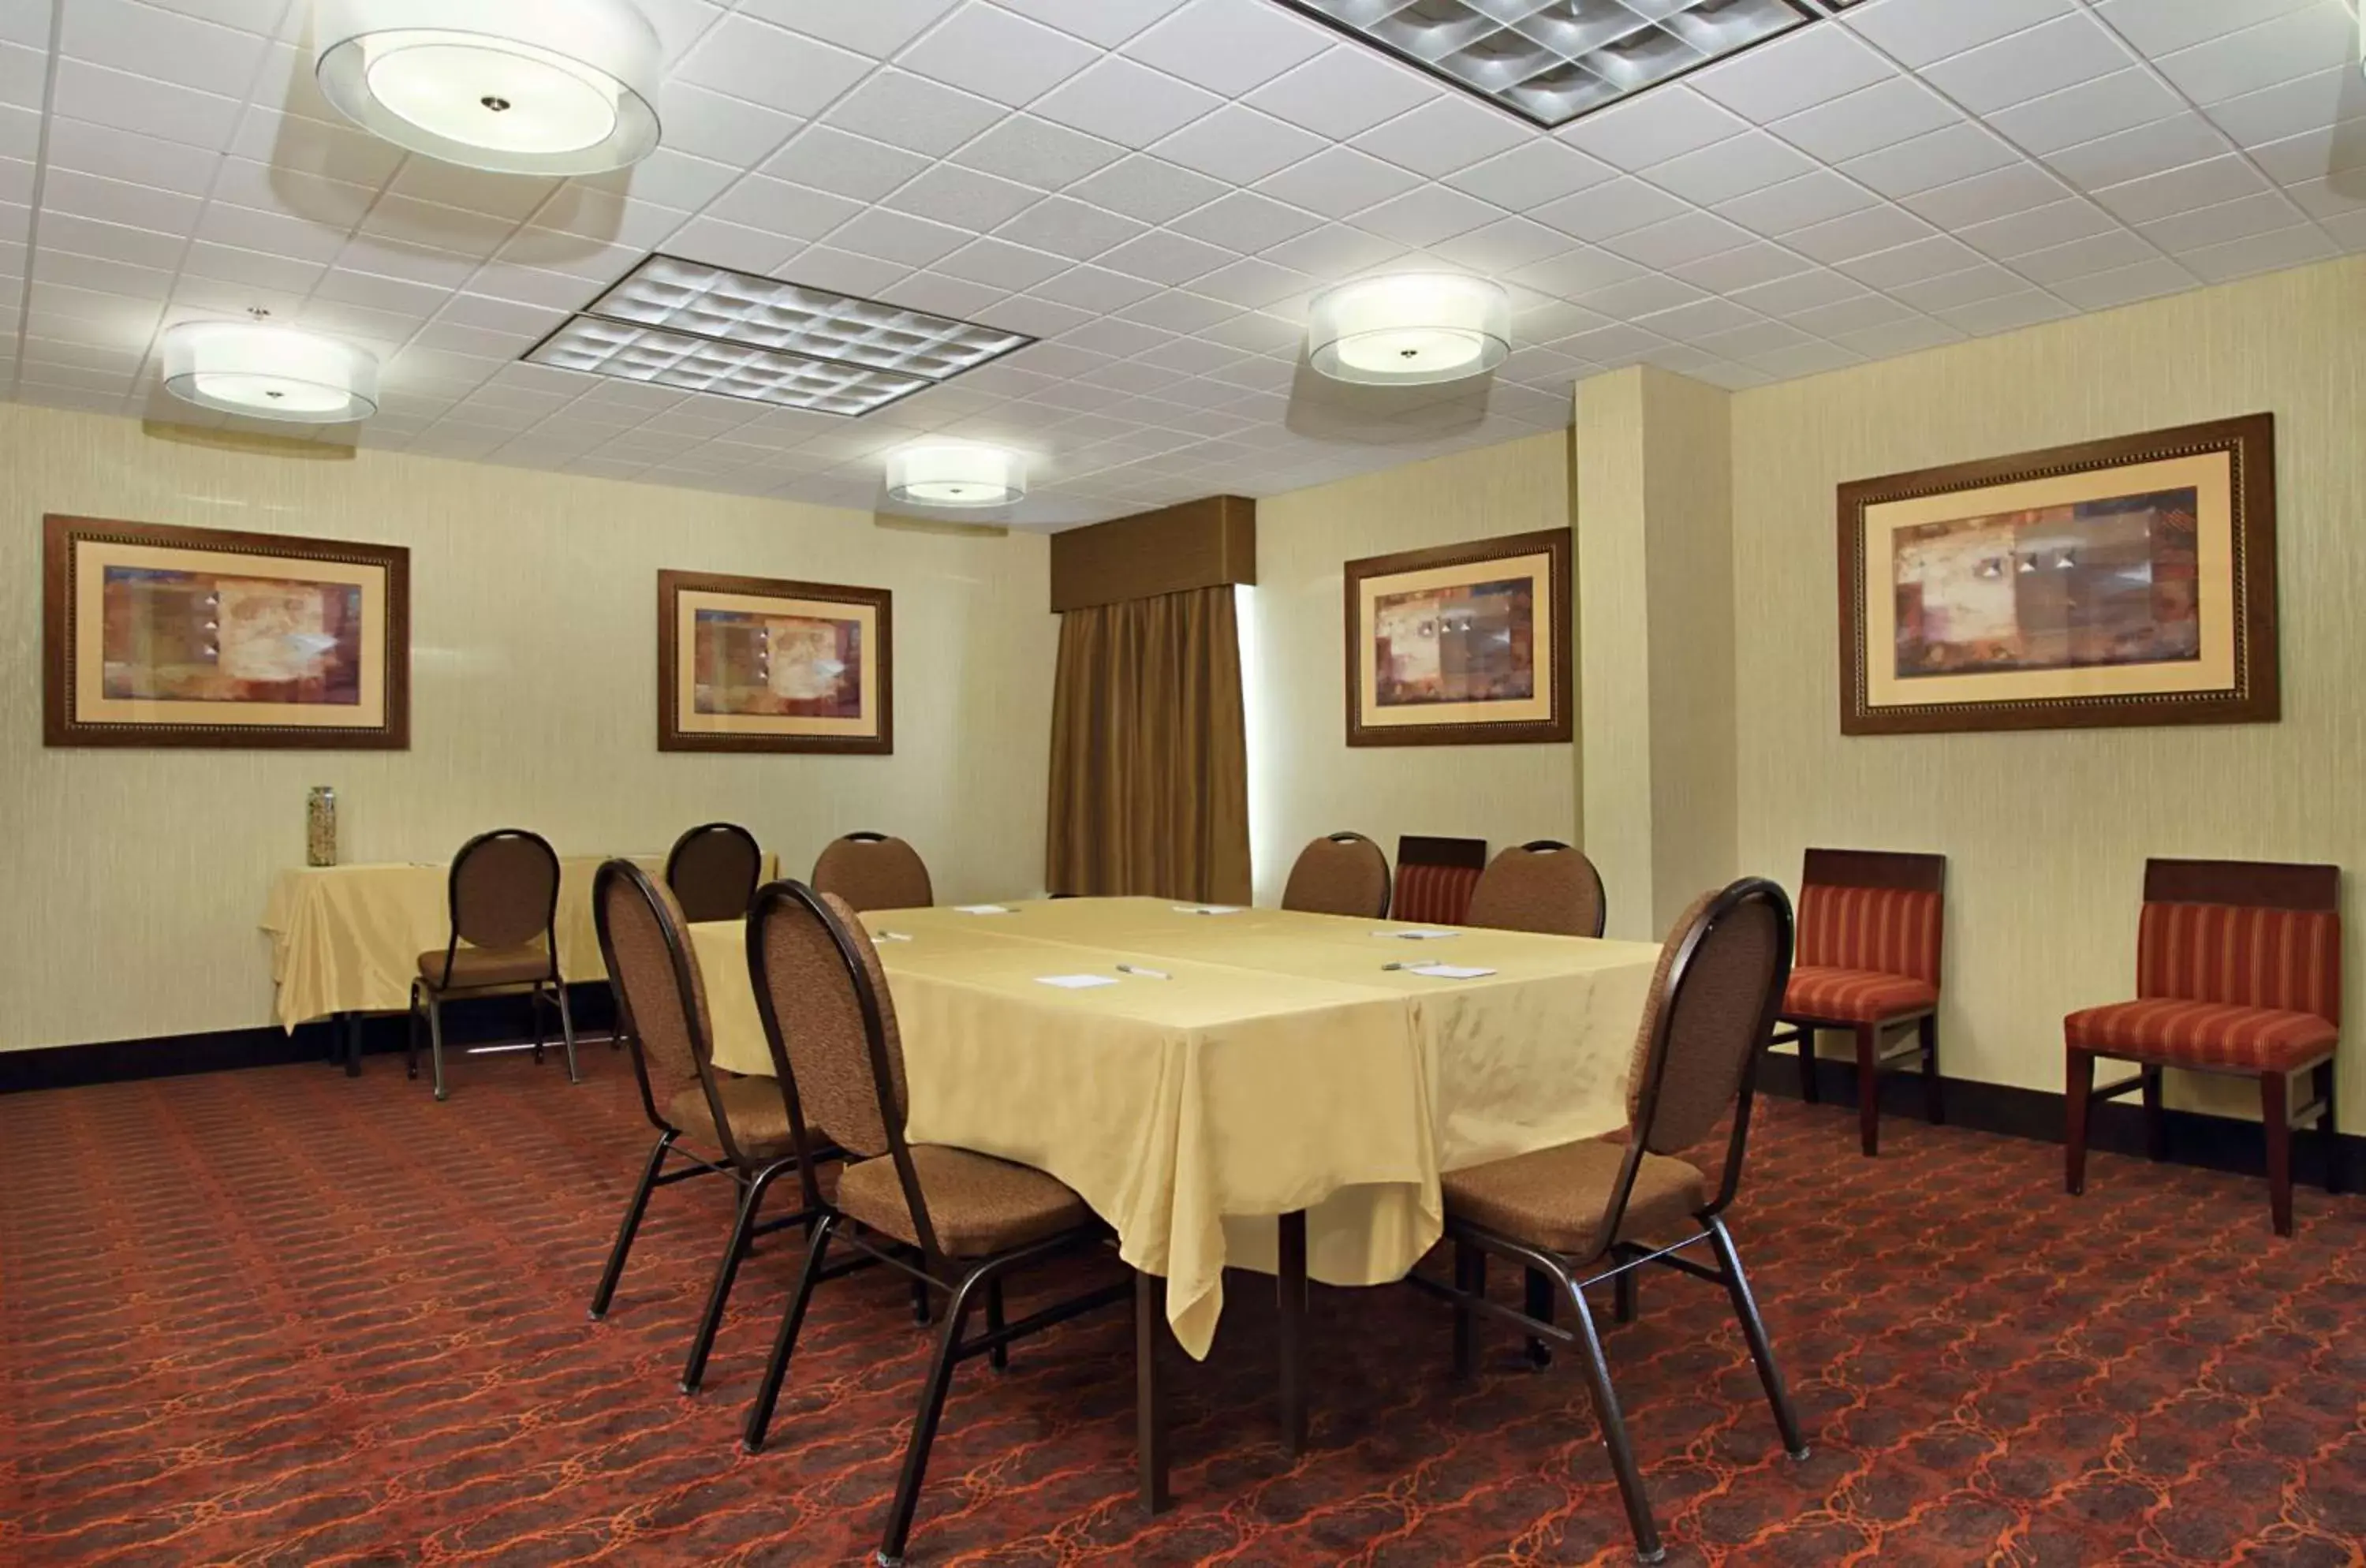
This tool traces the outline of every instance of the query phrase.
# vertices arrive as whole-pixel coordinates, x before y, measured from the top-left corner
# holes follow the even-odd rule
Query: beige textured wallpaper
[[[1566,437],[1551,433],[1264,500],[1259,504],[1258,580],[1245,623],[1256,888],[1259,902],[1277,902],[1297,852],[1319,834],[1348,828],[1373,836],[1393,858],[1399,834],[1424,833],[1484,838],[1495,848],[1544,836],[1573,840],[1576,829],[1575,745],[1350,748],[1344,742],[1344,562],[1419,547],[1569,525],[1569,468]]]
[[[268,1020],[267,943],[255,927],[273,872],[301,861],[307,787],[337,787],[346,860],[442,860],[471,832],[501,824],[534,827],[567,853],[661,851],[683,827],[715,818],[743,821],[795,872],[832,836],[859,827],[902,832],[922,851],[946,899],[1014,896],[1040,889],[1050,690],[1057,623],[1047,608],[1047,545],[1042,536],[981,537],[881,526],[861,513],[377,454],[329,462],[215,450],[152,436],[129,421],[0,405],[0,640],[7,678],[0,687],[0,799],[17,894],[0,910],[0,1049],[254,1026]],[[369,540],[412,549],[413,747],[398,753],[44,750],[39,705],[40,516],[47,512]],[[896,592],[896,755],[877,758],[659,754],[654,742],[655,577],[660,566],[883,586]]]
[[[2131,996],[2141,866],[2151,854],[2336,862],[2349,871],[2348,976],[2354,1038],[2366,1032],[2358,957],[2366,930],[2353,895],[2366,871],[2366,263],[2349,259],[1738,395],[1732,400],[1741,866],[1795,881],[1805,846],[1830,844],[1940,851],[1951,857],[1943,1054],[1950,1076],[2049,1090],[2061,1088],[2061,1015],[2080,1006]],[[1849,479],[2261,410],[2278,417],[2284,721],[2270,726],[1845,739],[1837,728],[1834,488]],[[2343,1071],[2344,1130],[2366,1130],[2366,1050],[2348,1049]],[[2179,1075],[2170,1092],[2192,1105],[2203,1091]],[[2212,1093],[2206,1102],[2236,1110],[2247,1096]]]

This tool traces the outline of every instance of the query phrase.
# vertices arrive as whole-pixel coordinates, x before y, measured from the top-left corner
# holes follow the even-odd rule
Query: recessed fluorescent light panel
[[[653,255],[524,355],[532,363],[857,418],[1036,341],[1032,338],[923,312],[662,255]]]
[[[1360,39],[1544,127],[1553,128],[1843,8],[1851,0],[1279,0],[1282,4]]]

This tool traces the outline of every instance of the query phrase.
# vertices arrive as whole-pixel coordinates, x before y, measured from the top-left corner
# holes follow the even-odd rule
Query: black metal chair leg
[[[1616,1277],[1613,1283],[1614,1298],[1614,1321],[1622,1325],[1635,1323],[1639,1314],[1639,1269],[1631,1269]]]
[[[828,1213],[813,1229],[799,1280],[785,1311],[763,1376],[743,1427],[742,1448],[748,1453],[760,1452],[803,1320],[820,1275],[827,1247],[838,1224],[838,1215]]]
[[[1000,1331],[1005,1325],[1005,1306],[1002,1279],[998,1275],[987,1282],[986,1320],[989,1332]],[[997,1371],[1006,1371],[1008,1364],[1008,1346],[997,1343],[989,1352],[990,1365]]]
[[[1558,1282],[1574,1308],[1579,1342],[1584,1352],[1584,1371],[1599,1427],[1617,1480],[1640,1562],[1656,1564],[1666,1555],[1651,1510],[1645,1487],[1610,1377],[1597,1329],[1578,1281],[1565,1276]]]
[[[1526,1272],[1525,1311],[1529,1317],[1549,1324],[1554,1322],[1556,1288],[1551,1276],[1544,1270],[1531,1267]],[[1530,1337],[1527,1342],[1526,1353],[1528,1360],[1535,1367],[1543,1368],[1551,1365],[1552,1353],[1550,1345],[1541,1337]]]
[[[1787,1454],[1795,1460],[1805,1460],[1809,1453],[1741,1262],[1737,1249],[1721,1218],[1711,1218],[1707,1226],[1718,1254],[1731,1302],[1770,1404]]]
[[[544,1015],[546,1001],[541,985],[537,982],[529,992],[534,1034],[532,1059],[536,1066],[540,1066],[544,1059],[546,1042],[546,1024]]]
[[[557,1009],[559,1015],[569,1084],[580,1083],[577,1056],[576,1036],[567,988],[563,981],[553,985]]]
[[[915,1276],[911,1281],[910,1288],[913,1322],[917,1325],[926,1326],[933,1321],[933,1305],[929,1286],[924,1280]],[[917,1249],[911,1249],[909,1256],[916,1262],[920,1261],[921,1256]]]
[[[415,980],[411,987],[410,1003],[406,1020],[406,1078],[414,1081],[418,1076],[418,1053],[421,1003],[419,984]]]
[[[992,1265],[971,1271],[957,1286],[946,1309],[929,1377],[923,1387],[898,1483],[877,1556],[881,1568],[900,1568],[932,1445],[954,1370],[962,1333],[974,1293]]]
[[[1944,1081],[1940,1075],[1937,1058],[1937,1021],[1935,1013],[1925,1015],[1919,1023],[1926,1119],[1932,1125],[1944,1124]]]
[[[594,1321],[603,1317],[610,1305],[651,1192],[675,1136],[670,1130],[661,1134],[652,1150],[637,1188],[629,1201],[603,1271],[592,1300],[589,1314]]]
[[[439,995],[432,991],[428,994],[427,1002],[434,1100],[445,1101],[448,1096],[445,1072],[444,1047]]]
[[[2332,1060],[2317,1066],[2313,1071],[2313,1091],[2323,1108],[2316,1121],[2316,1129],[2324,1157],[2324,1186],[2327,1192],[2338,1195],[2344,1189],[2343,1157],[2336,1122],[2336,1068]]]
[[[680,1383],[682,1393],[691,1395],[698,1392],[712,1346],[741,1260],[746,1257],[758,1209],[772,1179],[784,1168],[778,1164],[765,1168],[749,1183],[710,1290],[710,1294],[688,1357]]]
[[[1474,1363],[1476,1314],[1470,1306],[1459,1300],[1454,1304],[1453,1346],[1453,1373],[1458,1378],[1470,1376]],[[1454,1282],[1457,1290],[1477,1295],[1484,1295],[1487,1255],[1472,1243],[1456,1240],[1454,1255]]]

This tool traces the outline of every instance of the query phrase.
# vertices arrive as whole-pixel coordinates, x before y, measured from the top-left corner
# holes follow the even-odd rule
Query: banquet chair
[[[760,1450],[812,1294],[820,1280],[868,1267],[884,1266],[948,1298],[879,1551],[880,1563],[900,1563],[951,1378],[958,1362],[986,1353],[1000,1367],[1011,1342],[1132,1295],[1131,1279],[1076,1295],[1010,1324],[1004,1318],[1002,1280],[1014,1270],[1106,1242],[1110,1233],[1073,1190],[1044,1172],[956,1147],[907,1141],[904,1058],[888,987],[871,938],[848,901],[785,880],[760,890],[747,931],[750,975],[767,1038],[792,1072],[811,1126],[849,1152],[831,1205],[817,1226],[742,1435],[747,1451]],[[982,1295],[986,1331],[966,1333]],[[834,1266],[827,1260],[834,1247],[851,1254]]]
[[[880,909],[926,908],[934,902],[932,885],[924,862],[906,840],[876,832],[864,831],[847,834],[826,847],[814,866],[812,885],[817,891],[839,897],[859,913]]]
[[[1484,870],[1471,894],[1464,922],[1470,926],[1577,937],[1601,938],[1606,921],[1606,900],[1598,870],[1583,852],[1559,840],[1539,840],[1502,852]]]
[[[1487,862],[1487,843],[1482,840],[1408,835],[1400,837],[1392,913],[1397,919],[1426,924],[1459,925],[1465,923],[1470,898]]]
[[[683,1393],[696,1393],[740,1263],[757,1236],[811,1222],[822,1210],[812,1162],[836,1157],[837,1151],[804,1141],[793,1082],[773,1045],[774,1077],[738,1077],[716,1070],[712,1062],[713,1037],[704,984],[683,932],[684,912],[672,895],[629,860],[605,862],[593,881],[593,918],[614,998],[620,1034],[629,1040],[644,1114],[659,1134],[630,1200],[590,1305],[590,1317],[602,1320],[608,1311],[651,1193],[657,1188],[711,1174],[728,1177],[740,1191],[738,1211],[680,1382]],[[797,1178],[803,1201],[796,1212],[760,1222],[757,1215],[771,1187],[789,1175]]]
[[[1478,1313],[1583,1351],[1583,1371],[1641,1561],[1655,1563],[1665,1554],[1584,1290],[1608,1281],[1617,1292],[1617,1315],[1630,1317],[1634,1271],[1652,1263],[1723,1286],[1753,1360],[1786,1453],[1803,1461],[1808,1451],[1724,1216],[1740,1189],[1757,1070],[1789,972],[1793,919],[1787,897],[1774,883],[1752,877],[1697,898],[1676,921],[1663,946],[1628,1070],[1626,1143],[1590,1141],[1560,1145],[1444,1174],[1445,1235],[1455,1243],[1452,1286],[1415,1274],[1414,1282],[1454,1303],[1453,1365],[1458,1377],[1470,1372]],[[1572,1328],[1490,1299],[1485,1282],[1491,1255],[1546,1274],[1575,1317]],[[1679,1153],[1708,1139],[1730,1112],[1730,1128],[1716,1185]],[[1682,1254],[1706,1242],[1715,1254],[1715,1268]]]
[[[1944,855],[1811,848],[1806,852],[1797,917],[1797,958],[1787,988],[1774,1043],[1796,1042],[1802,1099],[1819,1101],[1816,1042],[1819,1030],[1848,1031],[1854,1040],[1861,1149],[1866,1157],[1877,1155],[1879,1078],[1909,1063],[1919,1065],[1927,1121],[1944,1122],[1943,1084],[1936,1059],[1944,924]],[[1893,1035],[1910,1027],[1913,1034],[1886,1044]]]
[[[1313,840],[1302,851],[1293,866],[1282,896],[1281,908],[1285,910],[1379,919],[1388,914],[1391,900],[1390,868],[1384,852],[1378,844],[1360,833],[1342,830]]]
[[[2334,1107],[2340,999],[2339,868],[2332,865],[2154,859],[2146,863],[2138,938],[2136,1000],[2087,1009],[2067,1016],[2066,1186],[2070,1194],[2082,1194],[2092,1104],[2141,1088],[2150,1156],[2167,1156],[2161,1077],[2167,1067],[2257,1077],[2259,1088],[2272,1226],[2278,1235],[2293,1235],[2291,1128],[2313,1117],[2324,1147],[2326,1189],[2338,1192],[2342,1179]],[[2092,1083],[2098,1055],[2135,1062],[2139,1073],[2098,1089]],[[2313,1100],[2295,1108],[2291,1101],[2291,1079],[2309,1073]]]
[[[451,863],[446,882],[450,936],[445,948],[419,953],[411,987],[406,1039],[406,1076],[418,1077],[418,1029],[423,1007],[430,1033],[434,1099],[447,1100],[442,1009],[445,1000],[524,992],[530,995],[535,1027],[534,1059],[543,1060],[545,1035],[543,1007],[554,998],[561,1025],[569,1082],[579,1082],[575,1035],[566,987],[560,973],[555,923],[561,873],[558,859],[546,840],[529,830],[508,829],[481,833],[465,843]]]
[[[761,877],[763,857],[756,840],[747,829],[729,822],[713,822],[687,830],[675,841],[665,865],[665,882],[679,905],[685,921],[693,923],[742,919]]]

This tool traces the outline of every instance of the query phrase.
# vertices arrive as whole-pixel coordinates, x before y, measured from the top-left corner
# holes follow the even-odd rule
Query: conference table
[[[1204,1359],[1222,1310],[1225,1267],[1275,1274],[1280,1303],[1280,1398],[1290,1451],[1303,1447],[1306,1280],[1363,1287],[1402,1280],[1443,1233],[1439,1173],[1623,1127],[1628,1062],[1659,951],[1656,945],[1131,898],[1076,898],[865,914],[888,982],[907,1066],[908,1139],[959,1146],[1034,1166],[1066,1182],[1116,1231],[1121,1258],[1138,1270],[1146,1330],[1162,1316],[1185,1352]],[[743,921],[693,925],[690,937],[707,995],[716,1066],[767,1077],[773,1070],[749,982]],[[1164,1502],[1164,1449],[1147,1416],[1157,1406],[1155,1338],[1144,1334],[1144,1495],[1155,1507]]]

